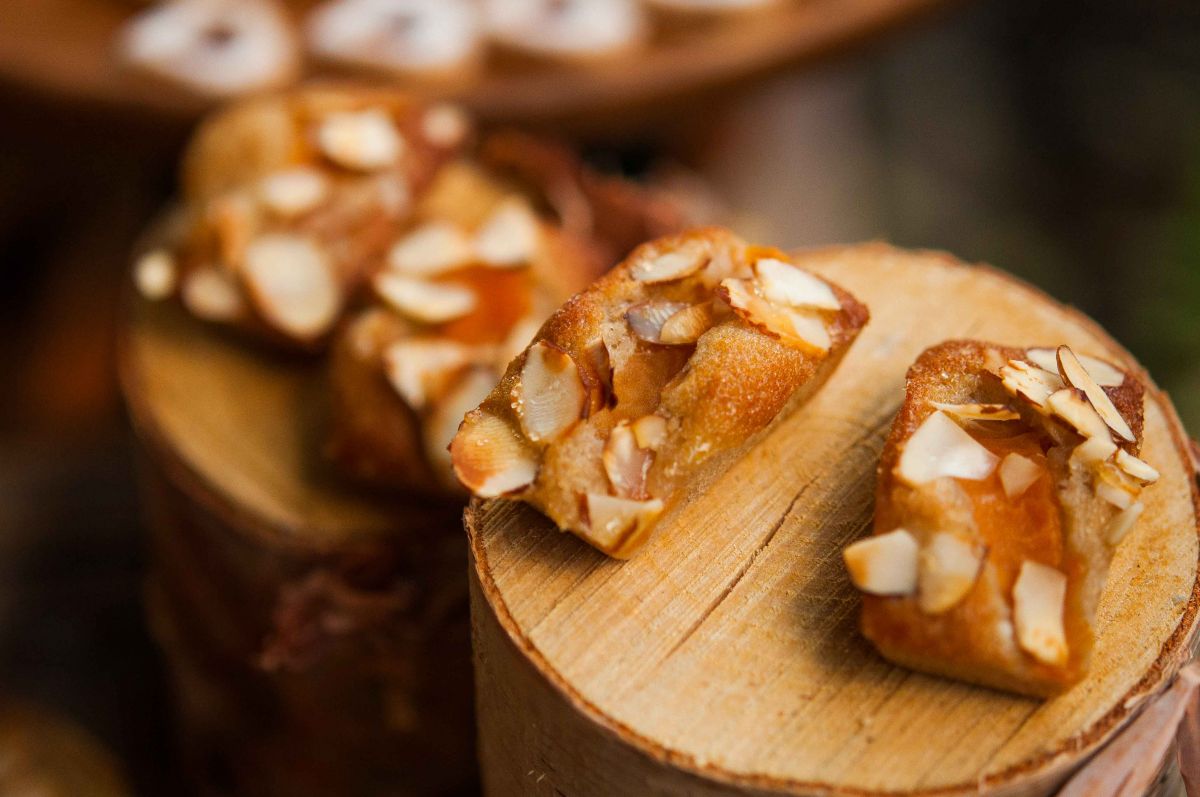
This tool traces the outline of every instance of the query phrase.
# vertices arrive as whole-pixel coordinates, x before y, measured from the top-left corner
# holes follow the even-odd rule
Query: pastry
[[[544,512],[554,523],[615,558],[629,557],[646,541],[660,518],[711,482],[773,426],[814,393],[834,369],[867,320],[867,310],[848,293],[803,269],[803,259],[747,244],[725,230],[710,227],[639,246],[622,264],[556,311],[478,409],[468,414],[450,449],[456,475],[476,496],[524,501]]]
[[[305,29],[310,50],[315,56],[336,64],[399,75],[429,78],[451,78],[468,70],[482,56],[483,40],[478,10],[470,0],[332,0],[315,8],[307,18]]]
[[[503,47],[517,53],[553,60],[582,61],[611,57],[639,46],[648,36],[648,27],[644,12],[636,0],[481,0],[485,26],[491,38]]]
[[[862,631],[887,659],[915,669],[1031,695],[1048,696],[1079,680],[1086,670],[1096,611],[1114,549],[1133,527],[1144,508],[1138,494],[1159,475],[1137,456],[1142,442],[1143,386],[1135,375],[1103,360],[1077,355],[1067,346],[1021,349],[973,341],[945,342],[923,353],[908,372],[906,397],[884,448],[879,468],[874,535],[849,546],[843,554],[853,582],[863,592]]]
[[[274,0],[167,0],[141,12],[128,22],[121,33],[118,44],[119,56],[126,66],[146,77],[185,88],[202,96],[220,98],[285,86],[299,76],[301,58],[294,31],[286,10]]]
[[[180,232],[166,246],[147,252],[137,263],[134,276],[142,293],[152,300],[178,296],[189,311],[203,320],[239,327],[294,348],[321,349],[358,287],[376,267],[439,168],[460,150],[469,136],[470,123],[460,111],[448,106],[427,107],[402,95],[380,91],[318,88],[247,101],[223,113],[200,129],[184,163],[185,204]]]

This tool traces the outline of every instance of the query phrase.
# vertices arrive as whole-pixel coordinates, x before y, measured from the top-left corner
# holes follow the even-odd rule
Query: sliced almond
[[[983,559],[983,552],[976,546],[951,533],[934,533],[920,552],[918,567],[918,604],[922,611],[932,614],[943,613],[959,603],[968,593],[976,581]]]
[[[1017,640],[1020,647],[1042,663],[1054,666],[1064,666],[1069,658],[1063,617],[1067,583],[1066,576],[1055,568],[1039,563],[1027,560],[1023,562],[1013,589],[1014,620]]]
[[[688,306],[669,317],[662,325],[659,335],[659,342],[670,345],[683,345],[695,343],[713,324],[715,319],[714,309],[711,301]]]
[[[602,455],[603,466],[615,493],[619,497],[644,500],[650,497],[646,492],[646,478],[653,459],[653,452],[638,445],[635,435],[628,422],[621,422],[612,429]]]
[[[1111,519],[1106,529],[1105,536],[1109,545],[1116,546],[1124,539],[1143,513],[1145,508],[1144,504],[1140,502],[1133,502]]]
[[[475,257],[474,247],[464,232],[454,224],[446,221],[431,221],[414,230],[393,245],[389,251],[387,260],[389,268],[399,273],[411,276],[433,276],[468,265]]]
[[[488,395],[498,382],[499,376],[490,367],[477,366],[462,369],[446,387],[445,393],[433,404],[422,426],[422,430],[427,458],[440,475],[450,476],[452,470],[452,458],[448,449],[466,415],[477,407]]]
[[[1082,391],[1105,423],[1120,437],[1129,442],[1135,441],[1135,437],[1130,427],[1102,388],[1088,373],[1069,347],[1060,346],[1057,353],[1060,375],[1065,383]]]
[[[1013,500],[1021,496],[1045,471],[1036,461],[1015,452],[1009,452],[1001,462],[999,468],[999,477],[1007,498]]]
[[[833,344],[824,320],[815,315],[769,303],[755,292],[752,280],[730,278],[722,281],[717,290],[718,296],[729,305],[738,316],[750,324],[788,344],[815,355],[825,354]]]
[[[389,382],[409,407],[415,410],[422,410],[429,402],[431,395],[436,396],[442,392],[450,375],[472,362],[476,354],[472,348],[452,341],[436,339],[404,339],[391,344],[383,351],[383,362]]]
[[[1114,463],[1127,474],[1144,483],[1148,484],[1156,482],[1160,477],[1159,472],[1146,462],[1130,454],[1122,449],[1117,451]]]
[[[656,414],[652,414],[641,417],[632,424],[632,429],[636,442],[639,447],[653,451],[657,451],[667,439],[667,422],[665,418]]]
[[[469,116],[460,106],[444,103],[433,106],[422,115],[421,130],[424,137],[438,147],[451,148],[461,145],[470,133],[471,123]]]
[[[268,322],[287,335],[302,339],[317,337],[328,331],[336,320],[341,307],[341,290],[336,280],[331,262],[322,249],[310,239],[289,234],[267,234],[256,239],[247,247],[243,275],[257,309]]]
[[[392,272],[384,271],[376,275],[373,282],[376,292],[391,306],[403,314],[422,323],[435,324],[447,322],[467,315],[475,309],[478,303],[477,295],[467,287],[454,284],[438,283],[406,277]]]
[[[175,292],[178,280],[176,260],[171,253],[163,249],[157,249],[146,253],[139,257],[134,266],[134,282],[140,294],[145,298],[152,301],[165,299]]]
[[[774,303],[797,308],[815,308],[836,311],[841,309],[841,304],[831,287],[826,283],[795,265],[773,258],[763,258],[755,262],[754,269],[764,298]]]
[[[1020,414],[1004,404],[992,403],[975,403],[953,404],[933,402],[933,406],[946,413],[963,420],[992,421],[1008,421],[1020,419]]]
[[[526,436],[534,442],[550,442],[558,438],[578,422],[582,416],[587,395],[576,364],[567,352],[546,341],[539,341],[529,349],[520,374],[520,381],[512,390],[511,400]]]
[[[689,305],[683,303],[662,301],[651,301],[636,304],[625,313],[626,320],[634,334],[642,340],[652,343],[661,343],[661,331],[666,321],[682,311],[687,309]]]
[[[271,174],[261,179],[258,184],[258,191],[260,199],[267,208],[281,217],[290,218],[302,215],[316,208],[326,199],[329,189],[328,180],[319,170],[309,167],[298,167]]]
[[[694,274],[706,265],[710,256],[705,250],[697,246],[686,246],[681,248],[648,257],[634,264],[630,272],[631,277],[637,281],[651,284],[675,281]]]
[[[969,480],[983,480],[991,474],[999,462],[998,457],[983,446],[944,413],[937,411],[928,416],[904,445],[896,470],[897,475],[906,483],[917,486],[945,476]]]
[[[450,446],[451,457],[455,474],[462,483],[477,496],[490,498],[513,493],[527,487],[537,477],[538,463],[536,452],[520,437],[519,433],[503,420],[481,409],[468,413]]]
[[[189,273],[184,279],[182,287],[182,299],[186,308],[199,318],[211,321],[225,322],[235,320],[245,313],[245,302],[237,284],[232,276],[226,271],[213,267],[203,267]]]
[[[316,132],[316,142],[322,153],[336,164],[346,168],[361,171],[375,171],[393,164],[403,155],[406,145],[389,115],[381,109],[369,109],[361,111],[349,111],[330,113],[320,124]]]
[[[1085,355],[1076,355],[1080,362],[1095,381],[1103,387],[1119,387],[1124,383],[1125,373],[1112,364],[1103,360]],[[1036,348],[1026,351],[1026,359],[1047,371],[1058,373],[1057,352],[1056,348]]]
[[[1141,488],[1134,480],[1112,464],[1104,463],[1095,470],[1094,490],[1097,497],[1122,510],[1128,508],[1140,494]]]
[[[1102,439],[1110,439],[1108,427],[1081,391],[1073,388],[1065,388],[1050,395],[1046,400],[1046,406],[1054,416],[1064,421],[1082,436],[1087,438],[1098,437]]]
[[[1046,401],[1051,394],[1065,387],[1058,374],[1047,371],[1019,360],[1010,360],[1007,365],[1000,367],[999,374],[1003,385],[1011,395],[1022,398],[1043,411],[1046,407]]]
[[[1072,451],[1071,458],[1086,465],[1095,465],[1110,459],[1118,449],[1111,437],[1107,435],[1100,437],[1093,437],[1086,439]]]
[[[488,218],[476,234],[475,247],[479,258],[488,265],[505,268],[527,265],[537,254],[541,238],[541,229],[537,217],[523,200],[509,200],[500,205]]]
[[[663,510],[663,503],[660,499],[636,500],[588,492],[586,499],[589,527],[587,538],[600,549],[614,556],[626,556],[636,547]]]
[[[843,558],[852,581],[859,590],[875,595],[911,595],[918,587],[918,545],[914,537],[906,530],[901,528],[884,534],[872,536],[855,542],[843,550]]]

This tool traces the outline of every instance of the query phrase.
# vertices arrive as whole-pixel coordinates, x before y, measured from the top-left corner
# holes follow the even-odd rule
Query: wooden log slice
[[[938,254],[906,252],[874,244],[825,251],[818,269],[871,306],[872,321],[821,393],[732,469],[628,563],[607,559],[520,503],[475,501],[466,514],[473,564],[472,606],[481,755],[485,788],[490,795],[961,794],[1045,795],[1120,728],[1193,652],[1197,612],[1197,490],[1183,430],[1168,397],[1148,382],[1144,457],[1162,471],[1162,480],[1146,493],[1147,512],[1115,558],[1098,617],[1099,639],[1088,678],[1064,694],[1043,702],[915,673],[883,661],[858,632],[859,599],[845,572],[839,552],[870,526],[879,450],[902,398],[904,372],[922,349],[944,339],[970,337],[1021,345],[1068,343],[1077,351],[1106,356],[1142,373],[1132,357],[1087,318],[1004,274]]]
[[[131,300],[121,350],[122,381],[141,450],[141,474],[150,534],[150,615],[173,681],[189,767],[210,794],[447,794],[471,786],[475,777],[469,645],[460,504],[416,497],[362,494],[341,482],[320,457],[325,372],[322,361],[282,358],[203,325],[173,306]]]

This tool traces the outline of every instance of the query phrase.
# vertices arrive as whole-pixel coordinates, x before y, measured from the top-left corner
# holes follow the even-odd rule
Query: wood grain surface
[[[839,551],[867,531],[871,519],[876,460],[903,392],[903,373],[921,349],[947,338],[973,337],[1017,345],[1063,344],[1140,369],[1127,353],[1082,315],[993,269],[964,266],[938,253],[908,253],[877,244],[814,253],[813,266],[870,305],[872,321],[823,391],[699,497],[667,521],[644,550],[628,563],[607,559],[521,504],[475,501],[466,519],[474,563],[473,609],[484,781],[490,795],[528,794],[965,793],[1044,794],[1118,729],[1191,653],[1197,611],[1197,494],[1185,437],[1168,398],[1152,386],[1147,395],[1144,457],[1162,472],[1162,480],[1146,493],[1147,511],[1116,556],[1098,617],[1099,640],[1089,677],[1066,693],[1042,702],[910,672],[882,661],[857,631],[859,600],[845,573]]]
[[[744,78],[782,64],[828,54],[907,19],[945,4],[945,0],[809,0],[781,4],[778,8],[719,26],[660,33],[651,47],[634,55],[592,64],[559,65],[507,64],[453,85],[403,83],[408,88],[461,101],[486,118],[508,120],[586,115],[694,91],[704,86]],[[135,5],[114,0],[8,0],[0,5],[0,79],[61,97],[100,103],[138,113],[148,112],[192,118],[214,103],[195,96],[141,83],[122,71],[113,54],[114,35]],[[309,69],[309,77],[320,77],[319,70]]]

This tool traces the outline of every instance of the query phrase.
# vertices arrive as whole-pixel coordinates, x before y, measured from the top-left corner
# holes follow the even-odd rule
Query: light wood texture
[[[704,86],[746,77],[784,63],[822,56],[943,4],[946,0],[803,0],[713,28],[685,29],[660,35],[647,51],[590,65],[502,64],[464,82],[443,86],[405,82],[404,86],[458,100],[490,119],[523,119],[587,114],[694,91]],[[0,78],[66,98],[92,101],[136,112],[150,111],[180,117],[193,117],[213,104],[182,92],[148,87],[124,75],[113,57],[114,33],[135,6],[118,0],[8,0],[0,6]]]
[[[474,502],[466,517],[474,565],[473,612],[482,766],[489,795],[558,794],[970,793],[1045,794],[1122,725],[1191,653],[1197,612],[1197,495],[1184,435],[1167,397],[1151,387],[1147,394],[1144,456],[1164,474],[1146,494],[1147,511],[1115,559],[1098,618],[1099,641],[1087,680],[1045,703],[909,672],[882,661],[857,631],[859,599],[845,574],[839,551],[869,528],[878,453],[903,394],[903,373],[921,349],[947,338],[972,337],[1019,345],[1063,343],[1137,367],[1128,355],[1088,319],[997,271],[962,266],[948,257],[869,246],[828,251],[815,267],[870,305],[873,319],[822,392],[672,520],[629,563],[608,560],[519,503]]]

